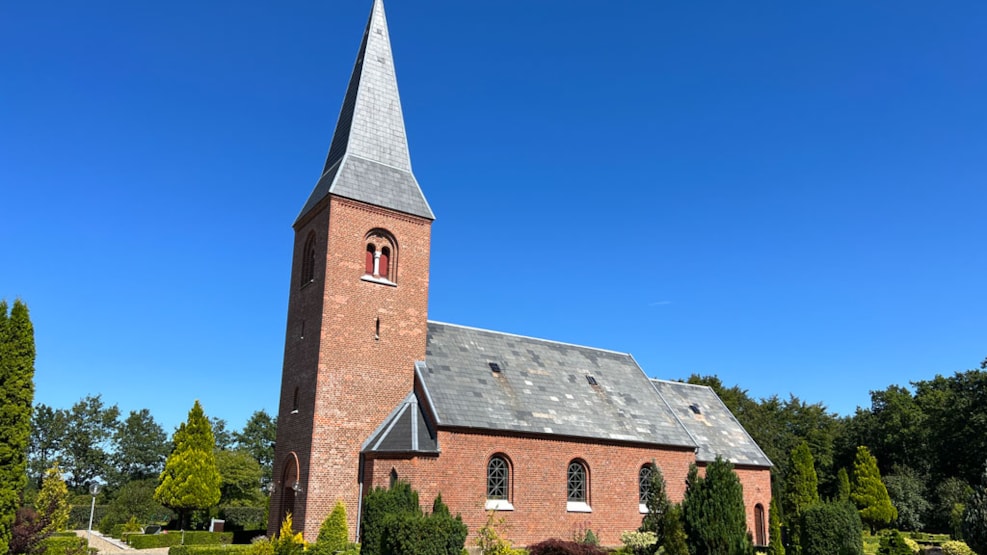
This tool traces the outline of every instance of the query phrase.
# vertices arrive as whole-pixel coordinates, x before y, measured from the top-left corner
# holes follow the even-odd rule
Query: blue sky
[[[437,217],[433,226],[430,319],[630,352],[650,375],[678,380],[694,372],[717,375],[759,397],[792,394],[844,414],[869,403],[869,391],[975,367],[987,354],[987,56],[987,4],[978,1],[812,2],[473,2],[388,0],[386,5],[415,173]],[[36,401],[64,409],[90,393],[126,411],[147,408],[170,431],[196,400],[238,429],[255,409],[276,413],[287,300],[293,221],[319,176],[371,2],[39,2],[0,3],[0,297],[27,301],[37,330]]]

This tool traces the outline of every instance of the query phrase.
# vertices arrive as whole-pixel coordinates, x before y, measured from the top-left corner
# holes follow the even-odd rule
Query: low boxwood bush
[[[41,552],[47,555],[85,555],[87,551],[87,542],[85,538],[73,535],[71,536],[54,535],[43,540]]]
[[[607,552],[599,547],[591,545],[558,539],[549,539],[526,547],[530,555],[605,555]]]

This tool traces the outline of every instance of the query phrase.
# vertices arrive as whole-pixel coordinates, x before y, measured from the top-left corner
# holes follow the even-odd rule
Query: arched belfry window
[[[385,230],[377,228],[368,232],[365,238],[364,280],[392,285],[396,285],[397,265],[397,244],[392,234]]]
[[[314,281],[316,254],[316,237],[314,232],[310,232],[307,238],[303,249],[302,258],[301,286]]]
[[[585,463],[580,460],[574,460],[569,463],[567,470],[567,510],[571,512],[591,512],[589,504],[589,478],[588,469]]]
[[[504,455],[498,454],[493,456],[488,460],[487,467],[486,510],[514,510],[510,501],[511,487],[511,472],[510,465],[507,459]]]

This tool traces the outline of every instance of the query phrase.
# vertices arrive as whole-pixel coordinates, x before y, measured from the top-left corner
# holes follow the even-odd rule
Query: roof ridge
[[[621,355],[629,357],[633,359],[633,357],[630,353],[595,347],[536,337],[476,327],[433,320],[428,320],[427,324],[436,324],[461,328],[476,331],[491,333],[499,335],[508,336],[554,344],[585,349],[602,352]]]
[[[693,384],[688,382],[684,382],[675,380],[670,380],[659,378],[650,378],[649,376],[649,380],[654,381],[661,382],[670,383],[678,385],[687,385],[685,386],[713,389],[709,386],[704,384]]]

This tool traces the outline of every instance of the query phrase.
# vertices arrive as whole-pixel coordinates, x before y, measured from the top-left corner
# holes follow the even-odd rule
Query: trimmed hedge
[[[228,545],[224,546],[220,545],[183,545],[173,546],[169,548],[168,555],[248,555],[252,550],[252,545],[247,544],[245,545]]]
[[[847,502],[836,501],[816,504],[806,509],[802,516],[801,525],[801,546],[803,555],[863,555],[862,531],[863,527],[858,510]]]
[[[550,539],[528,546],[528,551],[530,555],[605,555],[607,551],[597,546],[558,539]]]
[[[461,520],[447,515],[435,514],[427,516],[406,513],[387,517],[384,524],[383,545],[383,555],[458,555],[462,552],[467,534],[467,527]]]
[[[187,531],[183,533],[179,531],[170,531],[166,533],[149,535],[139,534],[128,535],[128,544],[135,549],[143,549],[163,547],[170,547],[184,544],[185,546],[196,545],[212,545],[231,544],[234,534],[227,532]]]
[[[49,537],[43,540],[41,552],[47,555],[85,555],[87,552],[87,542],[85,538],[73,535],[69,536],[58,535]]]

